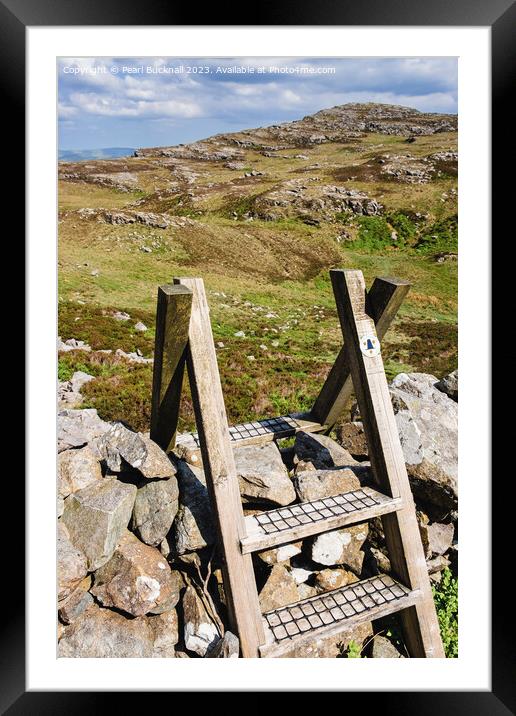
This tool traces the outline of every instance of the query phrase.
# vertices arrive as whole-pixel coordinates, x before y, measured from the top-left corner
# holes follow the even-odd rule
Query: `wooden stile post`
[[[331,370],[318,396],[310,413],[313,418],[323,425],[327,426],[327,432],[333,427],[343,412],[353,391],[353,385],[345,346],[343,346],[339,353]],[[375,322],[377,336],[381,341],[410,288],[410,283],[394,278],[376,278],[367,296],[368,312]]]
[[[175,445],[181,393],[183,382],[192,298],[192,292],[184,286],[165,285],[158,288],[153,376],[151,418],[150,437],[166,452],[171,451]]]
[[[377,335],[373,318],[368,312],[374,312],[374,301],[366,299],[365,282],[361,271],[332,270],[330,274],[345,342],[346,356],[366,435],[374,480],[383,493],[401,498],[403,506],[400,510],[383,516],[382,521],[393,573],[409,588],[419,590],[421,595],[416,604],[400,612],[407,647],[412,657],[444,657],[437,617],[435,609],[411,491],[383,365],[381,354],[366,354],[361,350],[360,340],[369,337],[374,345]]]
[[[219,536],[219,544],[223,545],[223,559],[224,585],[232,627],[239,637],[243,657],[259,657],[258,648],[265,640],[251,555],[241,553],[240,540],[246,535],[239,488],[219,374],[209,315],[209,311],[202,279],[194,278],[174,279],[174,283],[190,289],[193,293],[187,353],[187,366],[204,469]]]

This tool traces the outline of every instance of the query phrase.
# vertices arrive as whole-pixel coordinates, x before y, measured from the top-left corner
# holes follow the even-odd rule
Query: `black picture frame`
[[[295,25],[318,26],[482,26],[491,28],[492,48],[492,135],[495,140],[492,158],[493,191],[492,196],[493,236],[499,232],[506,208],[512,205],[511,184],[502,182],[507,148],[513,146],[512,125],[508,113],[514,57],[515,5],[509,0],[377,0],[348,1],[320,0],[316,3],[284,0],[268,0],[250,9],[255,13],[246,19],[241,12],[217,3],[202,9],[202,23],[198,23],[199,8],[189,4],[174,6],[161,0],[147,0],[143,3],[118,0],[0,0],[0,55],[4,70],[0,81],[4,108],[9,107],[9,136],[3,147],[3,155],[10,168],[8,178],[3,171],[4,196],[14,201],[23,197],[23,191],[13,192],[13,186],[24,186],[25,66],[25,29],[34,26],[120,25],[153,26]],[[513,644],[507,610],[495,606],[508,605],[502,578],[492,584],[492,690],[488,692],[404,692],[396,694],[393,710],[396,714],[457,714],[501,716],[515,712],[514,675],[512,671]],[[72,714],[97,711],[121,695],[110,692],[25,692],[25,608],[20,588],[16,600],[11,597],[8,611],[4,612],[0,645],[0,710],[12,716],[31,714]],[[502,478],[493,480],[493,574],[503,574],[496,567],[496,554],[502,554],[502,529],[510,521],[511,501],[506,499],[500,486]],[[19,563],[24,547],[21,531],[15,544],[4,548],[4,574],[16,574],[21,579]],[[23,481],[10,479],[7,489],[15,493],[7,499],[23,504]],[[385,708],[385,693],[367,692],[368,704]],[[508,266],[498,274],[498,285],[509,284]],[[132,708],[136,707],[143,693],[131,693]],[[346,706],[355,695],[363,702],[364,694],[347,693]],[[22,231],[23,208],[18,213],[18,232]],[[503,449],[503,432],[497,436],[498,448]],[[478,571],[489,579],[488,568]]]

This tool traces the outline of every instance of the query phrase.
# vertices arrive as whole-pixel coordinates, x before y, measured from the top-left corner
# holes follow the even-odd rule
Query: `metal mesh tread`
[[[244,553],[254,551],[308,536],[349,524],[367,519],[399,509],[402,501],[397,498],[391,498],[369,487],[364,487],[356,490],[317,500],[292,505],[245,517],[246,537],[240,540]]]
[[[339,633],[349,628],[354,624],[378,618],[413,605],[419,596],[419,590],[412,591],[387,575],[379,575],[278,609],[267,612],[262,616],[267,641],[261,648],[262,655],[275,655],[271,652],[290,649],[294,640]]]
[[[322,430],[324,426],[310,418],[308,413],[287,415],[240,424],[229,427],[230,438],[231,442],[242,443],[255,443],[266,442],[274,439],[293,436],[299,431],[304,430],[315,432]],[[177,439],[177,444],[190,444],[200,447],[199,436],[197,432],[180,434]]]

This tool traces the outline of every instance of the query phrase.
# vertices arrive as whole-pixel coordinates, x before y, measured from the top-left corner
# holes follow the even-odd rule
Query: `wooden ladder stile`
[[[364,336],[379,345],[410,286],[396,279],[376,279],[367,293],[361,271],[331,270],[330,275],[345,343],[310,413],[286,415],[230,427],[227,419],[203,281],[198,278],[177,278],[172,286],[160,287],[158,295],[151,435],[167,452],[173,449],[202,462],[216,524],[223,565],[223,579],[231,627],[239,635],[242,657],[280,657],[289,653],[294,645],[308,643],[315,638],[339,634],[355,625],[399,611],[407,648],[411,657],[444,657],[415,510],[380,352],[361,350]],[[245,444],[262,444],[300,432],[328,432],[344,409],[354,388],[370,453],[373,485],[318,500],[298,503],[244,517],[233,450]],[[375,518],[381,518],[393,574],[374,577],[262,614],[252,562],[252,553]],[[176,436],[185,364],[188,374],[198,432]]]

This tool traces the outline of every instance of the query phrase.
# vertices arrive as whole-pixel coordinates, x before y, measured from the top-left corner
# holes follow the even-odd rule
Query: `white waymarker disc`
[[[376,336],[370,335],[364,335],[360,340],[360,347],[363,354],[368,357],[372,357],[376,356],[380,354],[380,342]]]

